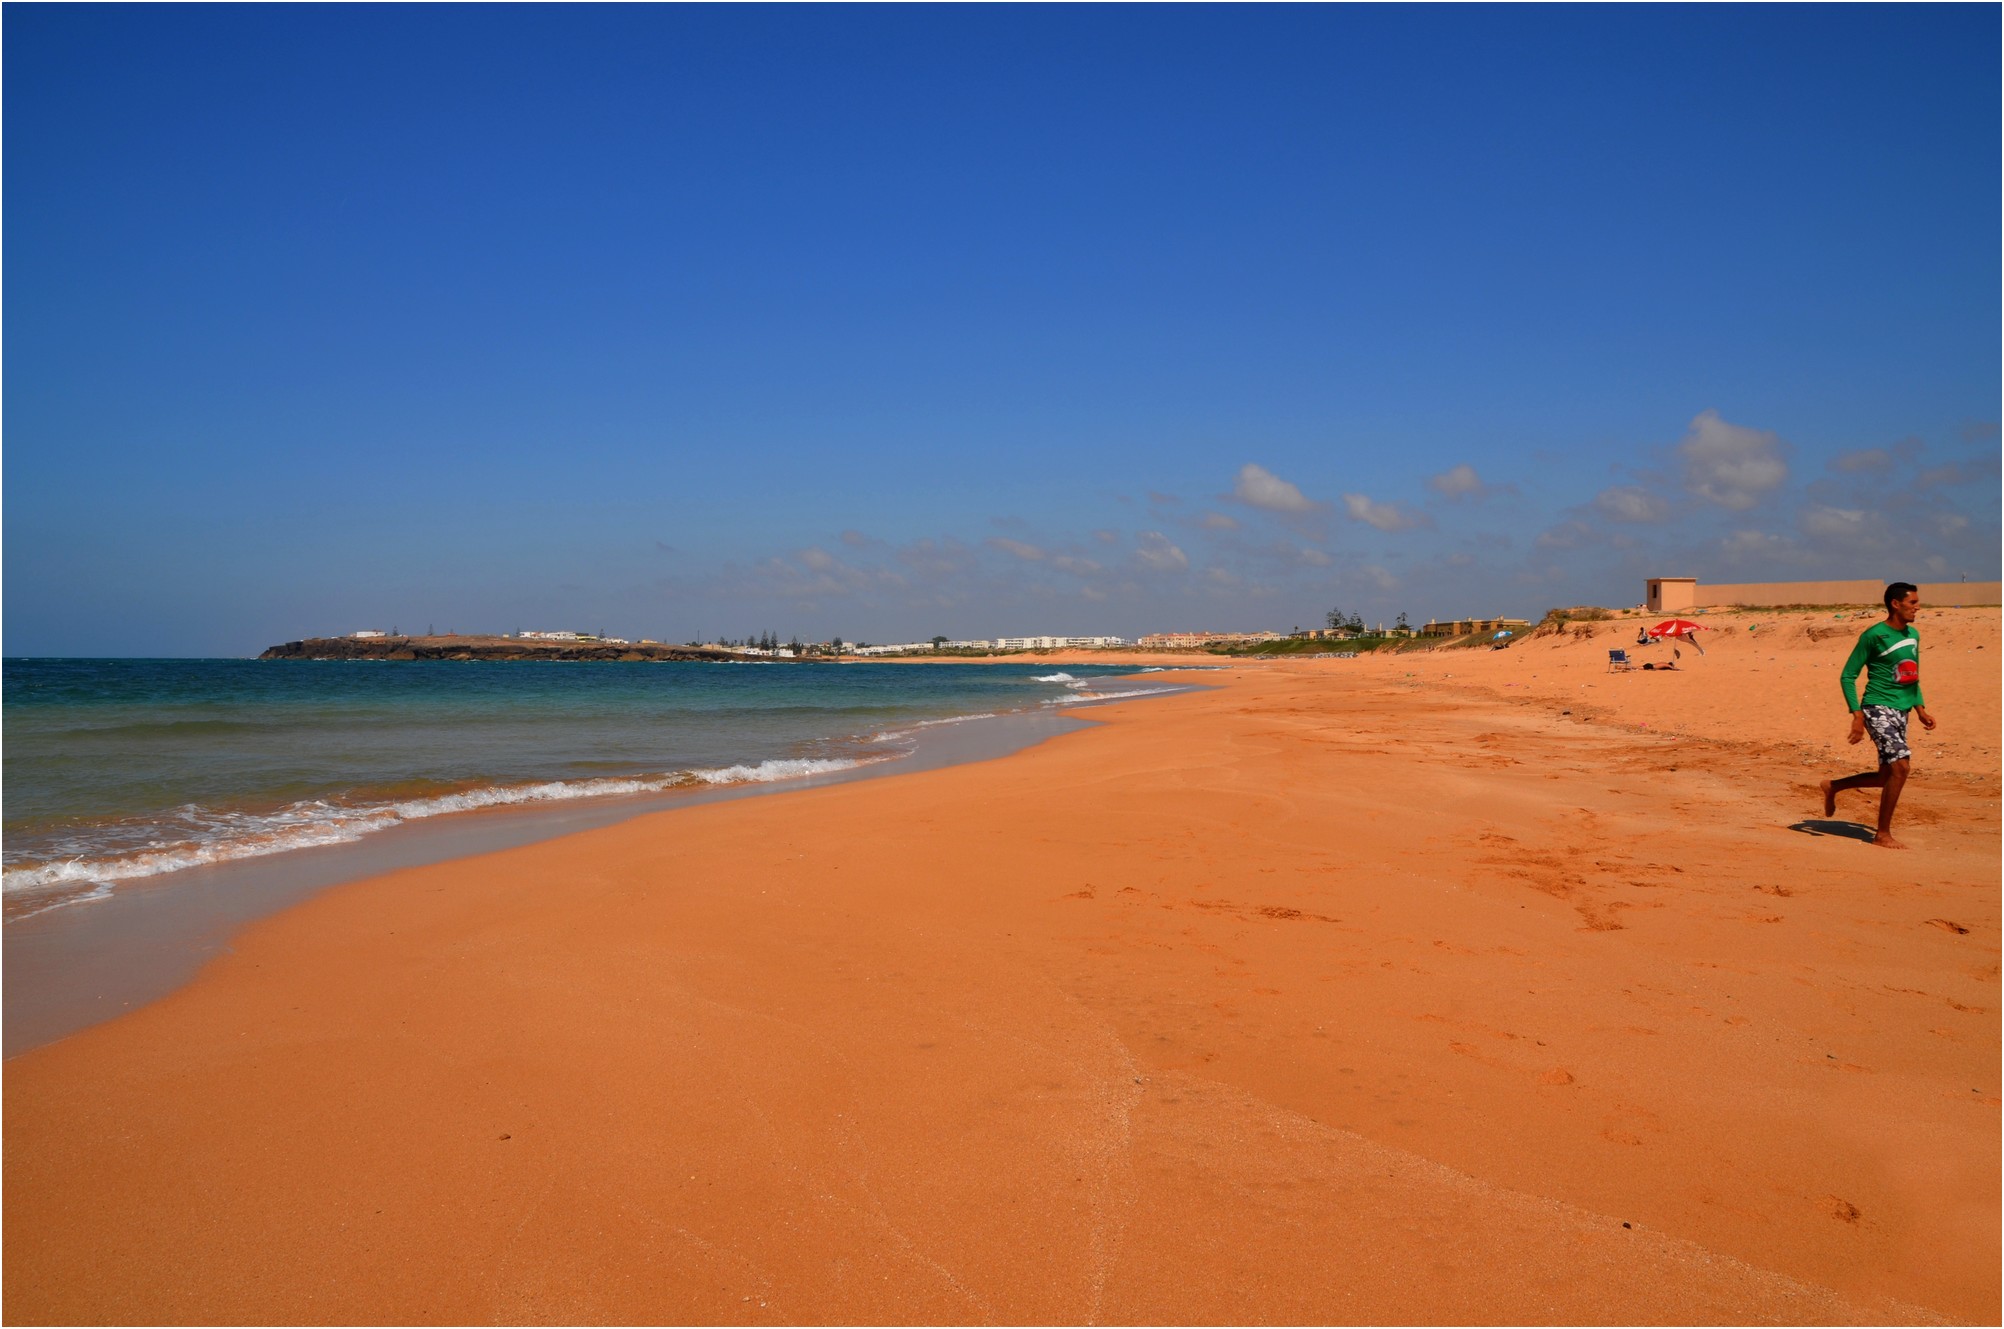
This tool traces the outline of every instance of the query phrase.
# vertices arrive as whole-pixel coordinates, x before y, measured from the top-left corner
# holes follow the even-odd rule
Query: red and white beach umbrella
[[[1671,619],[1647,629],[1647,634],[1651,639],[1660,640],[1667,638],[1681,638],[1690,642],[1702,656],[1703,650],[1696,638],[1696,633],[1705,630],[1705,626],[1685,619]]]

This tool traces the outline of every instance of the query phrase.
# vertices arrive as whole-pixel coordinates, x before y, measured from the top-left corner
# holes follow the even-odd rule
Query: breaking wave
[[[1084,691],[1065,696],[1047,699],[1042,705],[1051,706],[1068,705],[1164,694],[1180,690],[1173,688],[1145,688],[1113,692],[1098,692]]]
[[[488,808],[522,806],[692,788],[776,782],[849,770],[872,762],[863,760],[794,758],[639,777],[540,782],[475,788],[432,797],[353,805],[313,799],[261,814],[184,807],[177,810],[176,827],[183,837],[167,843],[158,840],[136,851],[91,854],[87,849],[68,857],[7,868],[0,878],[11,918],[25,917],[58,907],[104,898],[112,893],[113,883],[306,848],[349,843],[405,822]],[[116,835],[116,828],[104,828],[106,840]]]

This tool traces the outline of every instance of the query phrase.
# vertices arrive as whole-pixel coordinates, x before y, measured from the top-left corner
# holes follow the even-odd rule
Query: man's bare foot
[[[1833,787],[1834,782],[1830,780],[1824,780],[1819,785],[1823,798],[1825,817],[1833,816],[1836,810],[1836,802],[1835,791]]]
[[[1889,833],[1880,833],[1874,836],[1872,844],[1878,847],[1893,849],[1904,849],[1908,847],[1896,839]]]

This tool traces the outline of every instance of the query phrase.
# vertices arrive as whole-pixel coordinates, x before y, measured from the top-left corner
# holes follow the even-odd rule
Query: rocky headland
[[[362,660],[553,661],[739,661],[758,658],[727,650],[652,642],[619,644],[596,641],[543,641],[491,636],[450,635],[446,636],[392,636],[376,638],[332,637],[307,638],[266,648],[258,659]]]

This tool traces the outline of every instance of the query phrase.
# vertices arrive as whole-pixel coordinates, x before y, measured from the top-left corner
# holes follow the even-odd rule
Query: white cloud
[[[1842,472],[1867,472],[1884,470],[1892,464],[1892,455],[1886,449],[1874,448],[1842,453],[1828,463],[1831,469]]]
[[[1921,472],[1914,483],[1917,488],[1929,488],[1969,483],[1985,478],[1982,472],[1974,466],[1951,462],[1942,466],[1929,468]],[[1987,469],[1994,474],[1996,467],[1994,462]]]
[[[1686,485],[1692,492],[1731,511],[1746,511],[1784,482],[1788,474],[1781,441],[1775,433],[1727,423],[1709,408],[1695,417],[1677,451],[1684,464]]]
[[[1737,563],[1773,559],[1794,554],[1798,547],[1787,537],[1755,530],[1741,530],[1732,533],[1721,541],[1721,547],[1728,560]]]
[[[1200,518],[1199,525],[1205,529],[1218,530],[1235,530],[1239,528],[1240,522],[1226,514],[1214,512],[1207,512]]]
[[[1345,493],[1343,499],[1346,511],[1351,518],[1387,532],[1407,529],[1424,524],[1424,519],[1407,511],[1395,504],[1378,503],[1363,494]]]
[[[1366,565],[1362,570],[1364,576],[1369,580],[1381,591],[1388,591],[1398,586],[1398,578],[1388,570],[1379,565]]]
[[[1855,541],[1870,534],[1872,524],[1863,510],[1841,509],[1813,503],[1803,510],[1798,519],[1799,526],[1807,535],[1826,539]]]
[[[1187,570],[1189,562],[1185,553],[1159,532],[1141,532],[1137,538],[1136,558],[1149,570],[1170,572]]]
[[[1457,465],[1444,473],[1429,478],[1428,485],[1450,499],[1457,499],[1472,494],[1479,494],[1484,490],[1484,485],[1476,471],[1466,463]]]
[[[1283,514],[1299,515],[1317,511],[1322,506],[1305,497],[1298,487],[1255,464],[1247,463],[1239,472],[1233,493],[1238,500],[1254,507]]]
[[[1302,547],[1298,552],[1298,559],[1304,564],[1314,567],[1327,567],[1332,565],[1333,561],[1330,555],[1321,550],[1310,547]]]
[[[1025,561],[1042,561],[1045,557],[1045,551],[1038,546],[1004,537],[992,537],[985,542],[990,546],[1003,551]]]
[[[972,568],[975,563],[974,552],[959,540],[950,537],[937,541],[924,537],[897,550],[896,557],[902,563],[925,576],[942,579],[952,577]]]
[[[1534,540],[1534,547],[1541,549],[1574,549],[1593,542],[1597,539],[1597,532],[1583,522],[1576,520],[1568,520],[1554,526],[1543,532]]]
[[[1084,577],[1096,574],[1102,570],[1101,565],[1090,559],[1068,555],[1060,555],[1052,558],[1051,563],[1053,567],[1076,576]]]
[[[902,586],[903,578],[894,573],[854,567],[816,546],[796,551],[790,559],[769,557],[754,565],[749,582],[740,587],[740,592],[770,595],[800,601],[810,601],[854,595],[878,589]]]
[[[1108,529],[1099,529],[1094,531],[1094,538],[1104,545],[1113,545],[1118,543],[1119,537],[1115,531]]]
[[[1662,521],[1668,514],[1668,504],[1659,496],[1635,486],[1617,486],[1602,491],[1594,501],[1594,505],[1602,514],[1617,520],[1644,523]]]

